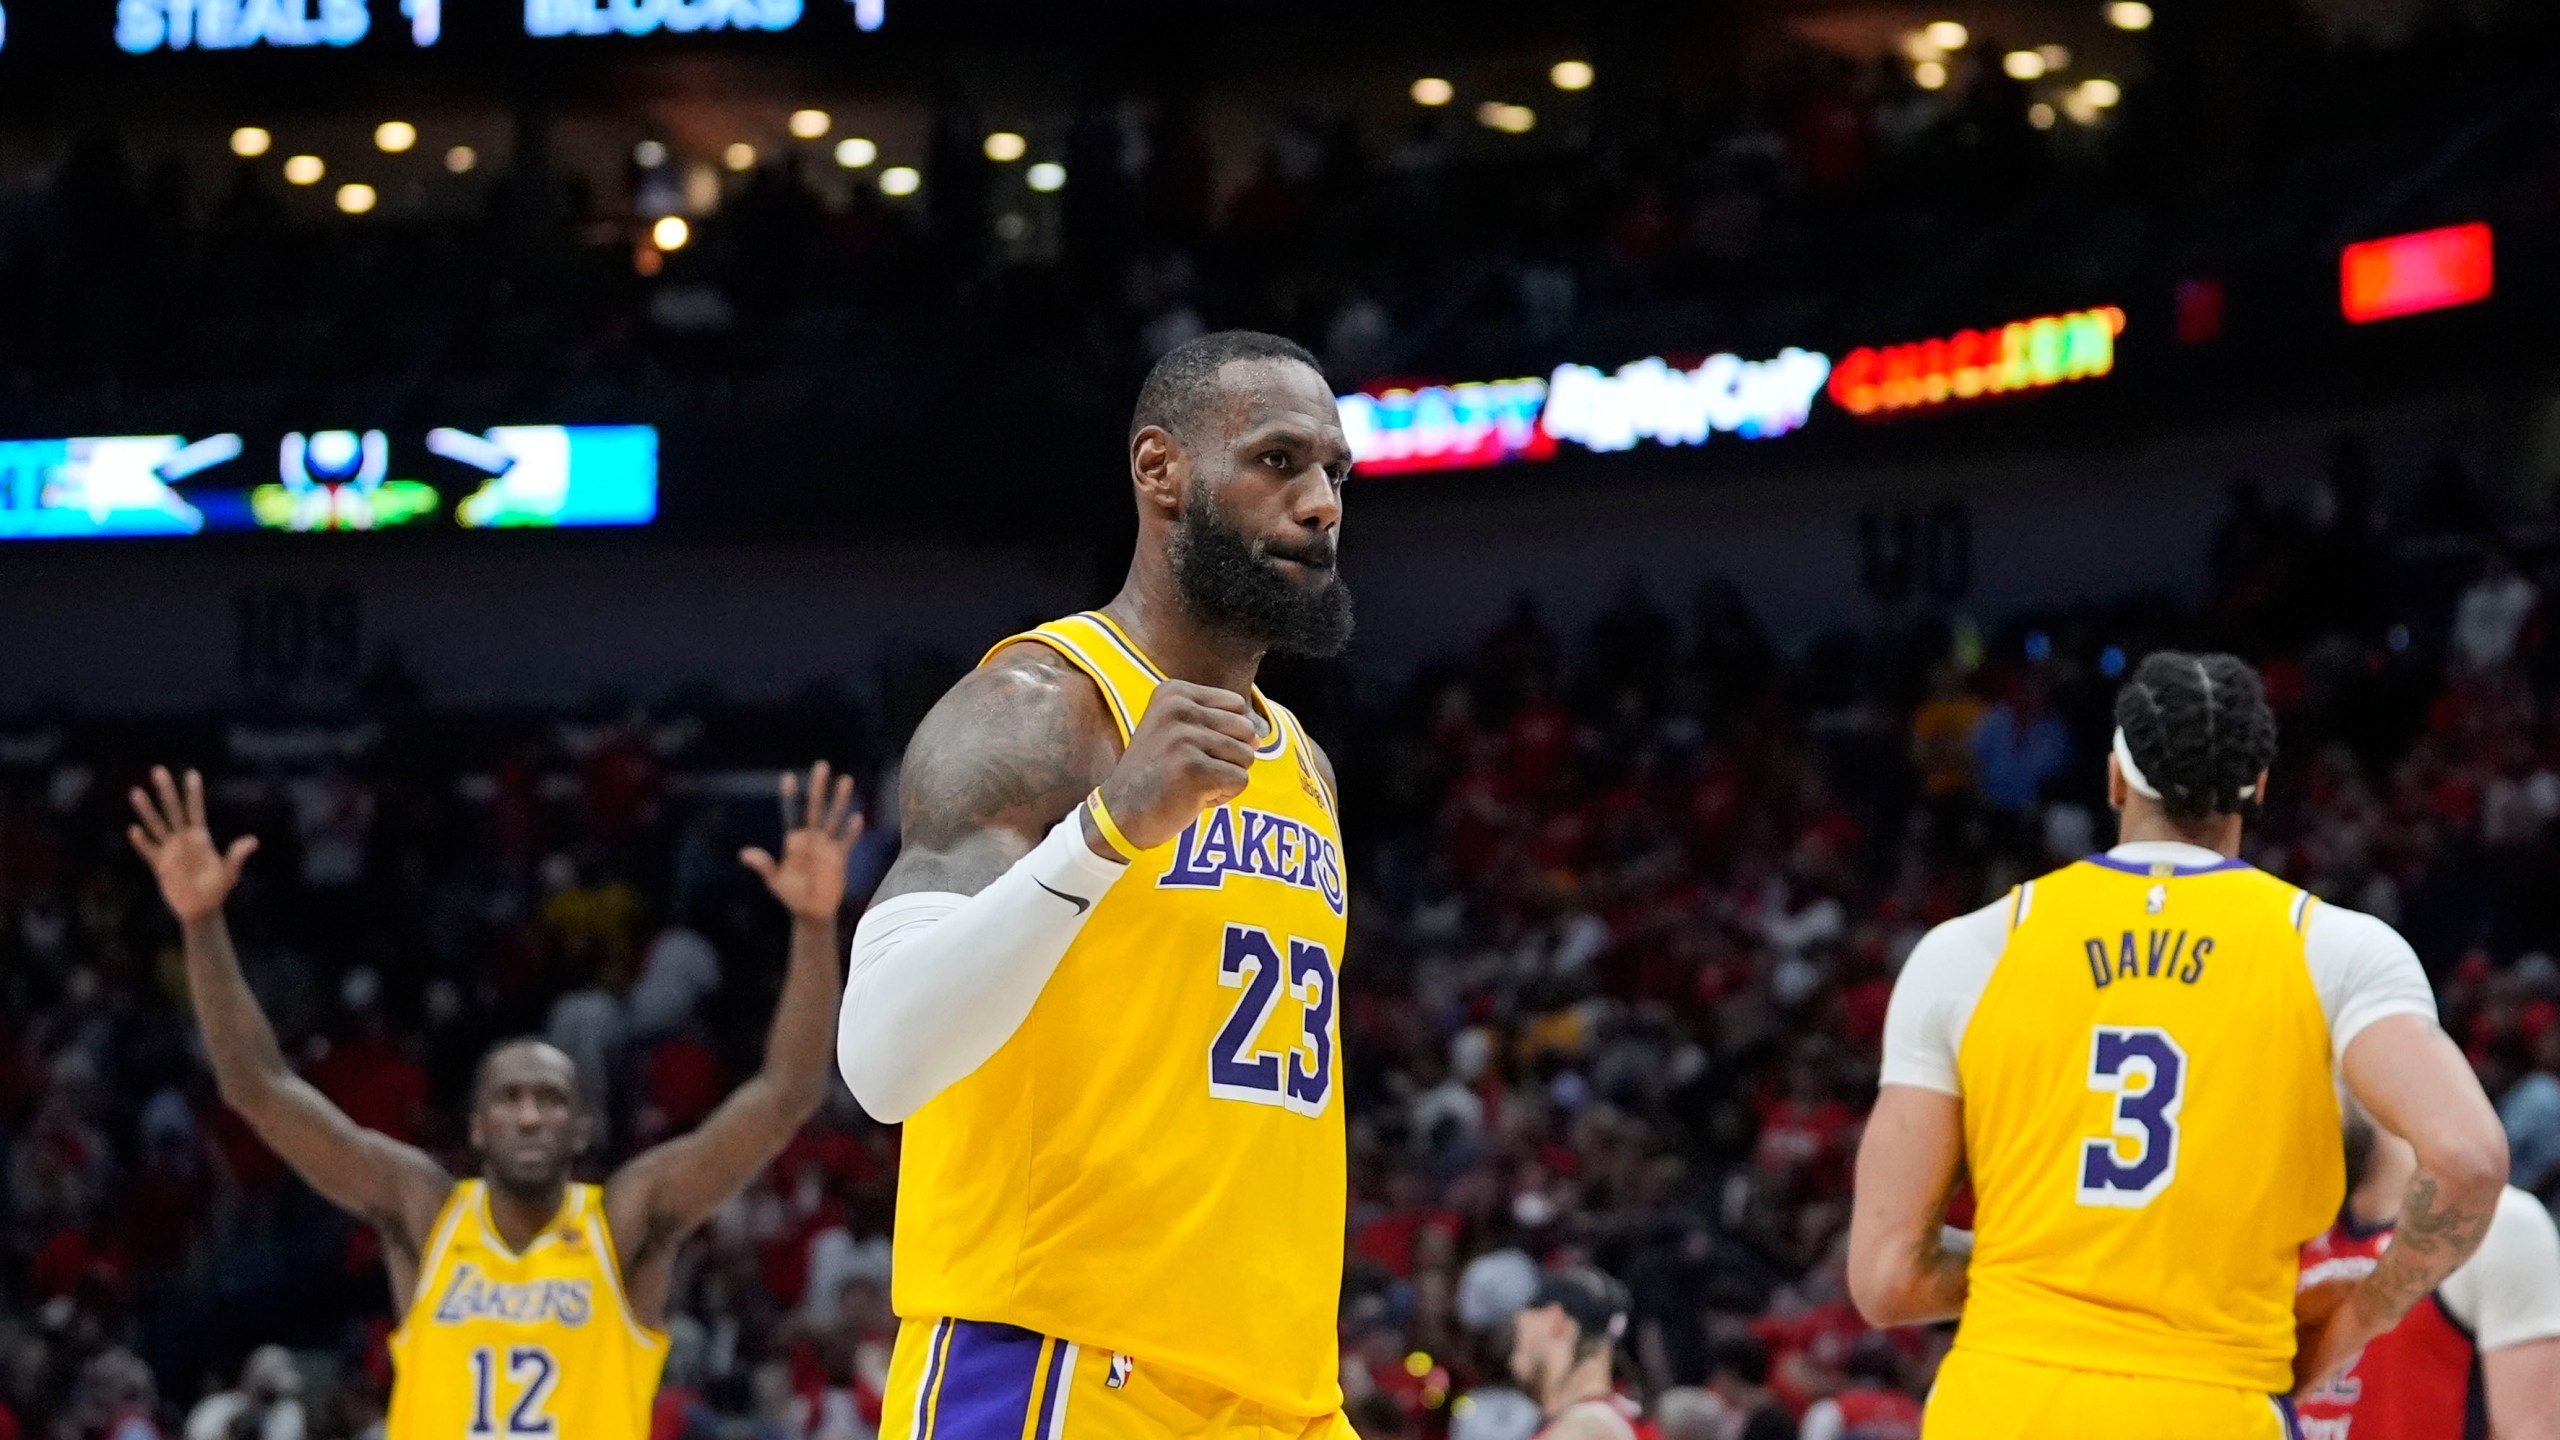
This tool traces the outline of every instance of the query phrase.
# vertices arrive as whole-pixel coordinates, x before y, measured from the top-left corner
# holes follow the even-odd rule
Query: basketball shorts
[[[1163,1367],[999,1323],[908,1318],[900,1323],[884,1400],[879,1440],[1359,1440],[1341,1412],[1311,1417],[1280,1412]]]
[[[1922,1440],[2267,1440],[2299,1440],[2299,1432],[2287,1398],[2201,1383],[2070,1369],[1959,1348],[1947,1354],[1926,1407]]]

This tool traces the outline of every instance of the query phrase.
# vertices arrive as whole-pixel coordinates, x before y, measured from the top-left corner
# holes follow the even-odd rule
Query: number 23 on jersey
[[[1333,1089],[1336,964],[1324,945],[1298,938],[1275,936],[1258,926],[1230,922],[1225,928],[1217,977],[1221,986],[1242,991],[1208,1052],[1208,1083],[1215,1098],[1282,1107],[1296,1114],[1322,1115]],[[1302,1032],[1283,1050],[1265,1049],[1261,1042],[1284,991],[1299,1008]]]

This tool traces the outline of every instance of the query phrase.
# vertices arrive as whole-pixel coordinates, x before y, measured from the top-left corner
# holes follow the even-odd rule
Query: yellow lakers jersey
[[[1137,859],[1101,898],[1022,1025],[986,1064],[929,1102],[906,1122],[896,1220],[893,1299],[900,1314],[1009,1324],[1175,1370],[1284,1412],[1313,1416],[1339,1408],[1336,1327],[1346,1208],[1337,990],[1348,897],[1335,808],[1294,717],[1256,691],[1252,701],[1266,731],[1244,792]],[[1163,674],[1110,619],[1088,612],[1016,637],[1048,645],[1094,680],[1125,744]]]
[[[653,1402],[668,1344],[664,1335],[639,1326],[628,1309],[599,1186],[571,1184],[558,1214],[520,1254],[507,1248],[489,1215],[484,1181],[472,1178],[454,1187],[421,1259],[415,1295],[389,1346],[395,1369],[385,1440],[643,1440],[649,1433]]]
[[[1957,1346],[2055,1365],[2276,1392],[2290,1390],[2297,1248],[2333,1221],[2344,1194],[2342,1143],[2328,1028],[2304,950],[2310,896],[2238,861],[2191,870],[2094,856],[2013,891],[2010,932],[1956,1053],[1978,1227]]]

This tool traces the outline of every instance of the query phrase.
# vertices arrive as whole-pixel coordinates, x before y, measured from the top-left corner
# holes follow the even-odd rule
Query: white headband
[[[2113,733],[2112,751],[2129,790],[2155,801],[2162,799],[2161,791],[2148,780],[2132,755],[2124,731],[2119,726]],[[2236,800],[2245,802],[2255,794],[2256,786],[2254,782],[2239,788],[2235,796]]]

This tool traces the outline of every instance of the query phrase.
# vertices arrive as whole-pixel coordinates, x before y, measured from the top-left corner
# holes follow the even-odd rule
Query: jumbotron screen
[[[0,541],[267,531],[305,533],[418,529],[498,529],[644,525],[656,517],[658,432],[646,425],[511,425],[476,431],[447,426],[417,431],[325,429],[250,440],[233,431],[193,437],[171,434],[0,440]]]

